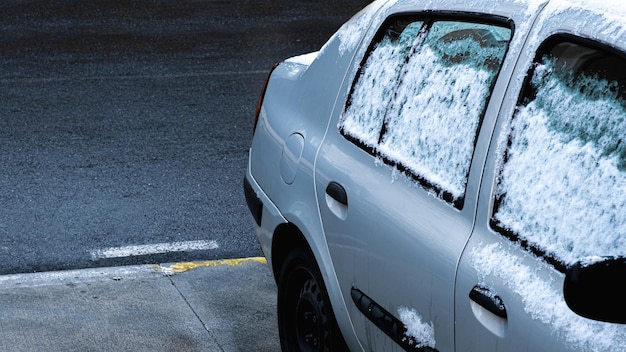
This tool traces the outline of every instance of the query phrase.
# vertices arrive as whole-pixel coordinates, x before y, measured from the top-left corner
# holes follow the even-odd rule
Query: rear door
[[[478,184],[484,155],[472,164],[476,139],[486,113],[497,108],[502,95],[491,98],[513,32],[506,19],[493,16],[480,16],[461,13],[391,16],[380,28],[369,48],[349,89],[347,104],[331,123],[316,160],[316,187],[321,216],[331,255],[356,333],[366,350],[387,351],[420,347],[430,350],[452,351],[454,347],[454,283],[458,260],[472,229],[477,193],[469,184]]]
[[[496,128],[488,156],[474,231],[460,262],[456,298],[456,351],[626,351],[626,326],[593,321],[576,315],[566,305],[562,294],[564,271],[577,261],[589,256],[626,256],[626,223],[623,212],[626,201],[626,147],[622,141],[626,133],[626,58],[624,49],[605,43],[626,43],[620,24],[606,23],[606,17],[582,9],[566,11],[560,8],[553,10],[548,6],[538,27],[523,52],[514,76],[527,79],[514,79]],[[594,27],[599,24],[612,29],[603,35]]]

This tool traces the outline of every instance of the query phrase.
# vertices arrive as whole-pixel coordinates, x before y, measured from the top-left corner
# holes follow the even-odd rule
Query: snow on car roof
[[[602,23],[603,27],[602,31],[608,34],[623,35],[626,30],[626,7],[623,0],[504,0],[484,0],[434,1],[396,0],[376,0],[369,5],[342,26],[336,34],[340,42],[340,55],[355,50],[363,35],[373,22],[379,23],[397,9],[401,11],[412,7],[418,9],[452,8],[456,7],[460,9],[471,5],[471,9],[480,9],[487,13],[496,13],[498,9],[509,4],[513,4],[527,8],[526,17],[535,15],[547,2],[551,9],[550,13],[555,14],[568,11],[588,12],[597,15],[601,18],[600,22],[594,19],[594,23]],[[521,23],[519,28],[530,25],[530,23]]]

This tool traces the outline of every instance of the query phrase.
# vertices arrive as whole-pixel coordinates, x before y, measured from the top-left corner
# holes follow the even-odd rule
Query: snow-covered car
[[[319,51],[284,60],[271,71],[258,106],[244,187],[257,236],[278,285],[277,311],[281,344],[284,351],[362,350],[367,351],[626,351],[626,140],[626,3],[614,0],[517,0],[435,1],[395,0],[375,1],[346,23]]]

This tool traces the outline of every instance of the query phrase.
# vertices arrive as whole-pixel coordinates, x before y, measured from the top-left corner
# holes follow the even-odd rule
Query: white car
[[[259,102],[244,189],[259,241],[278,284],[278,319],[282,349],[286,351],[573,351],[626,351],[626,152],[626,2],[614,0],[522,0],[432,1],[394,0],[373,2],[344,25],[319,51],[288,59],[273,68]]]

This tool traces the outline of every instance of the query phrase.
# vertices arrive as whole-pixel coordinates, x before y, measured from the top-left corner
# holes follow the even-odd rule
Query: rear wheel
[[[344,341],[338,328],[322,278],[318,267],[311,252],[301,248],[296,248],[289,253],[281,269],[278,284],[278,318],[281,346],[283,351],[348,351]]]

